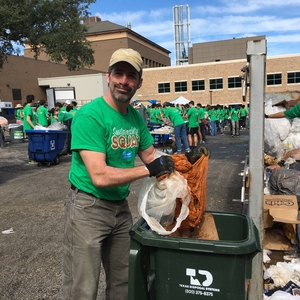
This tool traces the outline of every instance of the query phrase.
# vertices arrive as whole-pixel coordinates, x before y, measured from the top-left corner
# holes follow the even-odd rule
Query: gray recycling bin
[[[11,143],[23,143],[24,141],[23,125],[21,124],[11,124],[9,125],[10,133],[10,137]]]

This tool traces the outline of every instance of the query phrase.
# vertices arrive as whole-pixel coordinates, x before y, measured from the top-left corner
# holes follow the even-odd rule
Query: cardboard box
[[[263,241],[263,249],[273,250],[284,251],[291,251],[295,250],[290,240],[284,235],[283,231],[276,229],[270,228],[268,228],[264,230]]]
[[[294,224],[300,224],[300,221],[298,221],[298,204],[296,196],[292,195],[264,195],[264,228],[269,228],[273,226],[273,222],[289,223]]]
[[[296,196],[292,195],[264,195],[264,226],[263,247],[264,249],[285,251],[294,250],[294,247],[281,230],[278,230],[278,228],[272,228],[274,222],[286,223],[295,224],[300,224],[300,221],[298,221],[298,204]]]

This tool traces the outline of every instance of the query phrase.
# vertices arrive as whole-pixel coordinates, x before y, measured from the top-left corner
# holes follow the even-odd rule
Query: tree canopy
[[[67,65],[69,70],[75,70],[85,66],[90,67],[94,62],[93,51],[90,43],[85,37],[88,28],[81,21],[89,16],[88,7],[97,0],[83,0],[85,1],[74,0],[0,0],[0,68],[2,68],[7,56],[11,54],[17,54],[19,50],[15,46],[28,44],[34,53],[35,60],[37,59],[41,52],[44,52],[49,56],[51,61],[59,63],[63,62]]]

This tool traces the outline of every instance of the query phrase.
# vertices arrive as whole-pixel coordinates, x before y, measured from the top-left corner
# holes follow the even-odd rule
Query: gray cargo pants
[[[63,300],[93,300],[97,298],[97,293],[100,274],[101,261],[106,274],[106,299],[123,300],[128,299],[128,271],[130,242],[129,231],[132,226],[132,217],[129,209],[127,200],[113,202],[99,199],[79,191],[74,191],[70,189],[66,198],[65,205],[65,227],[63,241]]]

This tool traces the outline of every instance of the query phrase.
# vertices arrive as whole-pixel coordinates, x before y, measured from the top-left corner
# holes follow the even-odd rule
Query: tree
[[[21,0],[0,0],[0,67],[1,69],[8,55],[16,53],[15,47],[28,44],[34,53],[34,58],[37,59],[41,52],[45,52],[49,56],[50,60],[58,63],[65,62],[69,70],[75,70],[85,66],[90,67],[94,62],[93,51],[90,43],[85,37],[88,28],[81,21],[89,16],[88,7],[97,0]]]

